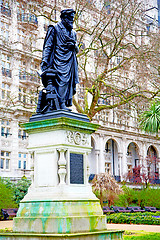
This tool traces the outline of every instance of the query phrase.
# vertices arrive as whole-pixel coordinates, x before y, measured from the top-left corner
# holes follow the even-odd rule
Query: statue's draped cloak
[[[46,37],[44,45],[42,61],[46,62],[48,68],[51,68],[55,70],[57,76],[55,82],[56,80],[55,88],[56,86],[57,93],[61,102],[65,102],[67,107],[72,105],[72,98],[73,96],[76,92],[76,85],[78,82],[78,66],[77,61],[76,54],[75,50],[70,50],[69,48],[69,44],[76,44],[76,35],[75,31],[72,30],[71,32],[67,31],[67,30],[61,22],[58,23],[58,24],[54,26],[50,26],[48,33]]]

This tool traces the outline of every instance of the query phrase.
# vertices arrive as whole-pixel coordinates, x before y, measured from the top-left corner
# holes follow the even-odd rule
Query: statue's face
[[[72,21],[73,24],[74,17],[74,13],[70,13],[68,16],[69,21]]]
[[[62,19],[62,21],[64,25],[68,30],[72,30],[73,28],[74,13],[71,13],[67,15]]]

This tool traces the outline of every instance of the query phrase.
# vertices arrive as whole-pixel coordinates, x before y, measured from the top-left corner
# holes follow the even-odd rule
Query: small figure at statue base
[[[71,109],[67,108],[65,104],[65,103],[61,102],[63,103],[59,104],[58,95],[58,94],[55,87],[53,83],[55,82],[56,74],[55,70],[49,69],[48,70],[44,72],[41,76],[42,78],[45,77],[46,83],[46,87],[42,89],[39,93],[39,96],[37,106],[36,113],[46,113],[51,112],[54,110],[60,110],[60,109],[64,110],[71,111]]]
[[[45,74],[46,82],[46,87],[40,91],[38,101],[37,108],[36,112],[39,113],[50,112],[54,110],[55,109],[60,109],[59,102],[58,100],[56,91],[53,85],[53,80],[54,80],[56,75],[55,71],[54,71],[50,69],[48,72],[42,73],[44,74],[40,76],[43,77]]]

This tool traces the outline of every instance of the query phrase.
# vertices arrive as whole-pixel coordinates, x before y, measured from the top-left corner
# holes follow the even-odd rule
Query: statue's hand
[[[43,61],[41,64],[41,67],[42,71],[45,71],[47,68],[48,67],[46,62]]]
[[[72,51],[76,50],[75,49],[75,44],[71,42],[70,41],[67,45],[69,50]]]
[[[75,50],[77,54],[79,52],[79,48],[78,45],[75,45]]]

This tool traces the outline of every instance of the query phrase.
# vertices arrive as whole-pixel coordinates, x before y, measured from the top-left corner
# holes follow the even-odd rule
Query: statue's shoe
[[[68,111],[71,111],[71,109],[67,108],[65,104],[66,103],[61,103],[60,108],[60,109]]]

